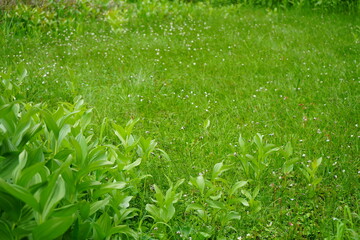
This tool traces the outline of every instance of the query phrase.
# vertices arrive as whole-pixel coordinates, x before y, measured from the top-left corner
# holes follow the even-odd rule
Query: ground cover
[[[95,113],[90,132],[99,137],[101,143],[119,144],[135,164],[121,170],[125,172],[136,166],[141,172],[130,176],[141,179],[141,174],[151,174],[138,185],[129,185],[130,192],[121,190],[132,197],[126,202],[140,211],[120,223],[132,228],[113,233],[148,239],[234,239],[239,238],[268,239],[357,239],[359,224],[359,147],[360,19],[354,15],[296,10],[258,9],[236,6],[213,7],[203,4],[162,4],[153,6],[149,3],[136,8],[127,7],[94,14],[88,19],[80,15],[77,20],[59,26],[42,24],[31,27],[18,24],[14,19],[2,22],[0,61],[1,80],[21,78],[21,87],[26,102],[46,102],[50,111],[57,108],[57,102],[71,102],[79,94]],[[106,213],[112,224],[117,224],[113,215],[101,208],[93,212],[96,223]],[[130,119],[139,121],[125,134],[118,125],[125,126]],[[93,237],[102,238],[107,235],[94,230]],[[132,138],[136,144],[132,149],[127,141]],[[65,206],[64,200],[60,201],[53,206]],[[103,200],[108,192],[96,197]],[[50,122],[44,120],[44,130]],[[142,158],[141,164],[136,160],[137,156]],[[2,185],[2,192],[8,189]],[[118,175],[110,178],[118,180]],[[117,125],[111,125],[113,119]]]

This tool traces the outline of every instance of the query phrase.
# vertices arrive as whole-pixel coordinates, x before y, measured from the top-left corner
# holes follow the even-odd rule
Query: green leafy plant
[[[15,96],[19,96],[17,87],[13,87],[13,82],[2,80],[2,87],[5,91],[0,100],[0,217],[2,229],[0,233],[2,239],[19,239],[30,236],[34,239],[54,239],[63,235],[78,239],[86,239],[92,237],[99,239],[109,238],[115,235],[126,235],[136,238],[137,234],[126,222],[136,216],[140,210],[131,206],[130,200],[136,197],[139,181],[147,176],[134,169],[141,163],[141,157],[136,154],[136,148],[143,149],[147,141],[140,146],[137,141],[133,141],[128,124],[126,137],[119,147],[109,144],[100,144],[90,129],[92,110],[86,107],[83,100],[79,97],[74,100],[74,104],[66,103],[60,104],[56,111],[51,111],[43,104],[34,105],[17,100]],[[149,140],[152,146],[157,144]]]
[[[259,181],[262,176],[268,171],[269,167],[271,161],[269,157],[271,154],[276,152],[281,149],[273,144],[269,144],[264,141],[262,135],[258,133],[254,136],[252,141],[247,144],[240,134],[238,141],[238,152],[236,148],[233,149],[236,151],[232,156],[234,156],[236,160],[240,163],[240,167],[243,171],[244,175],[249,179],[256,180],[254,181]]]
[[[177,188],[184,182],[184,179],[183,179],[176,181],[175,186],[169,179],[169,183],[170,187],[166,192],[165,195],[157,185],[153,185],[155,193],[155,199],[151,200],[156,204],[148,204],[146,205],[146,209],[150,214],[153,219],[158,223],[160,222],[163,223],[168,223],[173,217],[175,213],[175,209],[174,204],[178,202],[181,198],[182,192],[176,192]]]
[[[189,184],[198,191],[193,195],[193,203],[187,204],[186,212],[194,212],[198,219],[199,223],[203,223],[205,226],[200,228],[199,237],[209,238],[210,237],[225,237],[228,231],[236,231],[232,224],[234,222],[241,220],[241,212],[238,211],[244,207],[253,206],[255,200],[251,199],[250,203],[238,193],[241,191],[246,196],[248,191],[241,189],[249,183],[246,181],[238,181],[233,183],[220,175],[234,167],[231,165],[225,165],[221,162],[214,165],[210,178],[207,178],[202,174],[196,177],[190,177]]]
[[[291,156],[293,155],[293,150],[292,146],[290,142],[288,142],[285,146],[282,152],[283,155],[285,159],[285,160],[284,164],[283,162],[282,171],[286,177],[287,176],[294,170],[294,166],[299,160],[299,158]]]
[[[315,191],[318,184],[322,181],[322,177],[320,177],[317,175],[318,169],[322,161],[322,159],[321,157],[312,161],[311,161],[309,165],[305,165],[299,168],[307,183],[313,191]]]

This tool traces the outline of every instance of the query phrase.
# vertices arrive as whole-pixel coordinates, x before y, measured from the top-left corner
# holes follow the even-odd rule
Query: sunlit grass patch
[[[67,148],[81,140],[81,131],[89,145],[99,143],[99,148],[109,148],[110,144],[119,148],[106,152],[116,159],[132,159],[126,163],[123,177],[127,177],[127,169],[139,173],[128,186],[117,193],[97,194],[94,200],[90,195],[86,200],[105,201],[109,195],[123,194],[122,210],[131,207],[131,214],[121,224],[113,202],[89,215],[82,213],[63,219],[65,223],[91,217],[93,229],[88,237],[116,236],[116,229],[131,236],[162,239],[244,239],[248,238],[291,239],[357,239],[359,223],[359,98],[359,20],[356,16],[295,10],[253,9],[236,5],[217,7],[201,4],[168,4],[156,2],[141,5],[129,4],[126,11],[105,12],[112,9],[107,7],[94,18],[52,29],[45,30],[38,26],[32,30],[13,33],[18,28],[3,22],[0,41],[0,75],[5,96],[6,83],[11,82],[22,90],[23,101],[47,104],[46,112],[54,114],[56,124],[61,124],[60,113],[55,114],[59,102],[71,102],[79,94],[93,109],[94,120],[89,126],[91,135],[99,141],[91,142],[86,130],[77,125],[73,127]],[[40,114],[32,120],[43,125],[38,141],[43,139],[47,148],[61,147],[47,141],[53,137],[48,127],[52,122]],[[0,190],[17,199],[21,198],[5,186],[14,184],[10,177]],[[1,226],[15,226],[8,222],[8,213],[0,207]],[[115,229],[101,232],[97,226],[109,221]],[[100,181],[105,185],[114,173],[104,174]],[[70,203],[60,199],[53,207],[57,209]],[[82,118],[78,112],[68,119]],[[142,173],[152,176],[140,180]],[[68,234],[76,228],[76,224],[68,229]],[[117,228],[119,224],[132,228]],[[6,145],[1,134],[2,147]],[[30,106],[20,108],[26,112]]]

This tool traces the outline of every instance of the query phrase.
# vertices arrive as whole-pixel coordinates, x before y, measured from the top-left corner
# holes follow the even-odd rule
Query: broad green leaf
[[[59,134],[59,130],[58,126],[53,118],[53,117],[48,111],[44,111],[43,110],[42,115],[44,118],[44,120],[49,131],[53,131],[54,134],[57,139],[58,139]]]
[[[21,82],[28,76],[28,71],[25,69],[24,69],[22,74],[20,74],[22,75],[18,77],[18,81]]]
[[[96,222],[91,224],[92,229],[91,229],[93,232],[93,239],[106,239],[106,235],[107,235],[103,228]]]
[[[71,137],[70,139],[70,143],[71,143],[73,148],[75,151],[76,160],[75,161],[80,167],[84,167],[85,165],[85,157],[84,153],[83,153],[85,149],[83,149],[85,146],[85,139],[83,135],[82,137],[78,135],[78,137],[76,138]],[[80,139],[81,143],[79,141]]]
[[[223,162],[218,162],[220,163],[215,164],[213,168],[212,175],[212,180],[213,180],[217,177],[222,173]]]
[[[74,110],[81,110],[84,105],[85,102],[83,98],[81,97],[83,96],[78,96],[74,98]]]
[[[221,218],[222,224],[223,225],[227,225],[227,223],[233,220],[239,220],[241,219],[241,215],[238,212],[232,211],[229,212],[228,211],[222,219]]]
[[[263,146],[263,135],[262,135],[259,133],[257,133],[254,137],[253,139],[254,143],[259,147],[257,148],[262,148]]]
[[[81,182],[81,183],[77,185],[77,191],[80,192],[87,190],[93,189],[95,188],[99,188],[99,187],[101,184],[101,182],[97,181],[93,181],[89,180],[91,181],[87,181]]]
[[[192,203],[194,204],[189,204],[186,209],[185,212],[187,212],[193,210],[205,210],[204,206],[200,204]]]
[[[135,167],[140,165],[141,164],[141,160],[143,159],[139,158],[137,160],[130,164],[124,167],[123,169],[126,171],[130,170]]]
[[[34,176],[36,174],[40,172],[44,171],[45,162],[39,162],[35,164],[27,168],[26,168],[22,171],[20,176],[17,182],[15,182],[19,185],[24,187],[29,186],[30,181]]]
[[[244,154],[246,151],[246,147],[245,142],[241,135],[240,134],[238,141],[240,148]]]
[[[219,195],[214,196],[210,196],[211,199],[214,200],[219,200],[221,197],[223,193],[223,192],[220,191],[218,194]]]
[[[160,217],[162,221],[166,223],[170,221],[174,215],[175,213],[175,207],[171,204],[168,206],[160,208]]]
[[[76,115],[82,111],[73,111],[69,113],[68,113],[64,115],[63,113],[60,118],[60,119],[57,120],[57,126],[58,124],[59,128],[63,128],[63,126],[67,125],[67,123],[70,125],[74,125],[72,117],[74,116],[76,119]]]
[[[19,223],[13,231],[13,235],[17,236],[16,237],[16,239],[27,239],[27,238],[31,233],[32,231],[37,225],[35,221],[30,219],[29,220],[25,220],[20,222]]]
[[[65,206],[64,206],[60,208],[54,209],[54,210],[51,215],[51,217],[58,217],[73,216],[74,213],[78,210],[78,206],[75,204],[70,204]]]
[[[76,138],[76,140],[79,144],[81,151],[81,157],[83,163],[87,157],[88,153],[88,148],[85,138],[82,134],[79,134]]]
[[[5,134],[7,131],[6,127],[4,126],[3,121],[4,120],[0,119],[0,133],[1,135],[5,135]]]
[[[119,205],[119,207],[123,208],[127,208],[131,205],[129,204],[131,200],[133,197],[134,196],[127,196],[123,198]]]
[[[321,157],[317,159],[312,162],[312,167],[313,169],[317,169],[320,165],[322,161],[322,157]]]
[[[232,187],[230,191],[230,195],[232,195],[240,188],[244,186],[249,182],[247,181],[239,181],[235,183]]]
[[[220,175],[226,171],[230,170],[233,167],[230,165],[224,165],[223,162],[221,162],[216,164],[215,164],[213,168],[212,175],[212,181],[220,181],[218,180],[225,182],[225,180],[220,178]]]
[[[77,237],[74,233],[74,238],[72,239],[83,240],[91,239],[91,237],[89,236],[92,232],[93,228],[91,223],[90,221],[86,221],[79,224],[79,227]]]
[[[122,189],[126,186],[126,182],[112,182],[114,183],[109,183],[101,184],[99,189],[102,190],[102,189],[107,190],[115,190]]]
[[[58,151],[54,157],[54,159],[60,160],[60,161],[64,162],[74,151],[75,150],[67,149],[63,149],[59,151],[59,153]]]
[[[165,199],[165,197],[160,188],[155,184],[153,186],[155,190],[155,195],[156,201],[153,202],[157,202],[159,204],[163,204],[165,200],[164,197]]]
[[[22,170],[25,166],[27,162],[27,159],[28,155],[26,150],[24,150],[19,154],[18,163],[15,169],[14,170],[13,175],[15,182],[17,182],[21,175],[21,172]]]
[[[119,139],[123,145],[125,144],[127,136],[125,132],[125,129],[122,127],[118,125],[113,122],[112,121],[112,126],[115,134]]]
[[[293,171],[294,164],[298,162],[300,160],[297,158],[293,158],[291,159],[286,161],[283,166],[283,171],[285,174],[289,174],[292,170]]]
[[[161,219],[160,214],[160,209],[154,205],[152,204],[147,204],[145,208],[146,210],[147,211],[148,211],[155,220],[157,220]]]
[[[15,146],[19,146],[21,141],[22,141],[23,136],[27,130],[31,127],[31,123],[32,122],[28,121],[24,123],[20,123],[17,127],[15,132],[12,136],[12,142]]]
[[[253,199],[253,198],[250,193],[246,190],[241,190],[241,193],[245,195],[249,200],[252,199]]]
[[[225,208],[225,204],[223,202],[210,200],[206,200],[206,201],[211,208],[219,209],[223,209]]]
[[[190,184],[197,188],[200,192],[202,194],[204,193],[205,185],[205,180],[203,176],[204,175],[199,175],[199,176],[195,178],[191,177],[190,178]]]
[[[26,189],[20,186],[14,184],[10,184],[4,181],[4,180],[0,178],[0,190],[1,188],[5,191],[11,195],[15,197],[24,202],[30,206],[36,211],[39,211],[39,205],[37,201],[31,193]]]
[[[6,179],[11,178],[12,174],[13,174],[14,170],[17,166],[18,162],[18,157],[16,153],[12,154],[9,154],[6,158],[0,156],[0,178],[2,178]]]
[[[239,200],[243,205],[248,207],[249,205],[248,201],[246,199],[242,198],[238,198]]]
[[[103,170],[108,169],[114,165],[114,163],[106,160],[98,160],[100,161],[96,161],[92,162],[87,166],[83,168],[81,168],[77,175],[78,180],[79,179],[84,176],[87,175],[92,172],[98,170]]]
[[[48,220],[38,226],[34,229],[32,233],[33,237],[34,240],[51,240],[56,238],[64,234],[69,228],[72,224],[74,220],[74,217],[70,216],[66,217],[55,217]]]
[[[99,186],[94,193],[94,198],[100,197],[101,196],[107,193],[111,192],[115,190],[119,190],[124,188],[126,187],[126,183],[124,182],[115,182],[113,183],[104,183]]]
[[[12,232],[11,228],[7,222],[1,219],[0,220],[0,239],[5,240],[12,240],[16,238],[13,235],[13,230]]]
[[[138,234],[128,226],[126,225],[121,225],[111,228],[109,236],[116,234],[123,234],[133,237],[135,239],[139,238],[138,237]]]
[[[23,203],[21,201],[14,197],[4,192],[0,192],[0,209],[8,214],[11,219],[15,222],[16,221],[18,221],[19,217],[20,217]]]
[[[88,109],[81,117],[81,125],[84,130],[91,122],[92,116],[93,115],[92,112],[93,110],[92,109]]]
[[[79,210],[80,215],[83,220],[87,219],[90,215],[90,203],[87,201],[84,200],[78,204]]]
[[[93,215],[96,212],[101,208],[106,206],[106,204],[107,206],[110,200],[110,197],[108,197],[103,200],[102,200],[95,202],[91,203],[90,207],[90,211],[89,216]]]
[[[146,138],[146,140],[144,137],[140,137],[139,142],[139,147],[140,153],[142,153],[143,154],[139,156],[145,155],[145,157],[148,157],[150,153],[154,151],[157,144],[155,141],[150,138]]]
[[[260,186],[258,184],[258,187],[257,185],[253,191],[253,194],[252,195],[253,199],[256,198],[256,197],[258,194],[260,190]]]
[[[39,132],[42,130],[42,124],[38,123],[40,124],[37,124],[33,126],[26,132],[25,133],[22,139],[22,141],[19,146],[23,147],[23,145],[24,145],[33,137]]]
[[[119,213],[118,214],[118,218],[117,223],[120,223],[128,219],[130,219],[138,215],[137,211],[138,212],[140,212],[140,210],[136,208],[128,208],[126,209],[120,209]]]
[[[41,146],[37,147],[30,150],[29,149],[28,155],[27,166],[29,167],[39,162],[45,162],[44,152],[44,148]],[[25,168],[24,171],[26,170]]]
[[[205,239],[209,239],[212,235],[211,233],[204,232],[200,232],[200,233]]]
[[[5,108],[0,109],[1,118],[0,119],[1,131],[9,137],[13,135],[15,131],[16,125],[18,123],[18,119],[17,114],[16,116],[12,110],[14,106],[8,105],[8,108]]]
[[[106,148],[103,146],[97,146],[89,151],[89,162],[91,162],[104,161],[108,159],[107,156],[106,152]]]
[[[60,201],[64,198],[66,191],[65,187],[65,183],[62,177],[60,176],[59,176],[55,184],[49,184],[42,192],[40,196],[40,203],[42,210],[42,215],[43,219],[46,219]]]
[[[59,148],[62,142],[67,136],[71,131],[71,129],[70,125],[66,124],[60,129],[58,140],[57,138],[57,144],[58,148]]]
[[[5,138],[4,145],[6,145],[5,151],[2,152],[18,152],[19,150],[15,144],[14,145],[10,138]]]
[[[289,142],[285,145],[284,150],[284,154],[286,158],[289,158],[293,153],[293,149],[291,143],[292,142]]]
[[[278,147],[274,147],[276,148],[272,148],[265,153],[266,156],[270,154],[271,153],[279,151],[281,149]]]
[[[203,126],[205,130],[209,128],[210,127],[210,123],[211,123],[209,119],[206,119],[203,124]]]
[[[283,170],[282,168],[284,174],[286,175],[293,171],[294,166],[295,165],[288,162],[285,162],[283,166]]]
[[[180,179],[175,183],[174,188],[175,191],[180,185],[182,185],[185,180],[186,179]]]
[[[136,124],[140,119],[138,118],[134,119],[130,119],[127,123],[125,129],[127,135],[130,135],[132,132],[132,130]]]
[[[110,232],[112,225],[112,221],[109,215],[105,212],[98,218],[98,220],[96,222],[102,230],[106,237],[108,237],[110,236]]]

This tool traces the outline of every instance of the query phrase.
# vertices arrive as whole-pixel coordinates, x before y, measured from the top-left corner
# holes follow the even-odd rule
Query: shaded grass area
[[[296,156],[305,164],[316,158],[323,157],[321,172],[323,179],[317,197],[313,198],[305,194],[306,184],[283,185],[281,168],[283,161],[279,155],[275,157],[267,176],[261,182],[264,194],[260,197],[264,207],[260,215],[247,216],[239,228],[260,237],[266,228],[270,236],[306,238],[326,237],[335,231],[332,217],[339,217],[344,206],[348,204],[353,211],[359,213],[359,128],[360,38],[359,17],[291,11],[281,12],[228,7],[193,12],[185,16],[168,16],[162,19],[146,18],[124,24],[115,32],[104,22],[95,20],[77,29],[66,29],[55,37],[51,33],[32,36],[8,34],[1,39],[0,64],[0,73],[14,75],[26,68],[29,74],[23,87],[27,89],[28,100],[54,103],[60,101],[70,101],[75,95],[82,95],[87,103],[94,107],[99,125],[106,116],[124,125],[131,118],[141,118],[140,123],[136,125],[135,133],[156,139],[160,147],[167,152],[171,160],[153,158],[143,166],[145,171],[153,175],[152,183],[167,185],[165,175],[174,180],[210,171],[215,163],[222,161],[238,164],[233,158],[240,133],[248,141],[257,133],[263,134],[266,140],[279,146],[291,141]],[[230,178],[238,179],[244,178],[244,174],[240,171],[229,174]],[[298,228],[289,229],[289,223],[295,224]],[[178,226],[183,225],[179,216]]]

